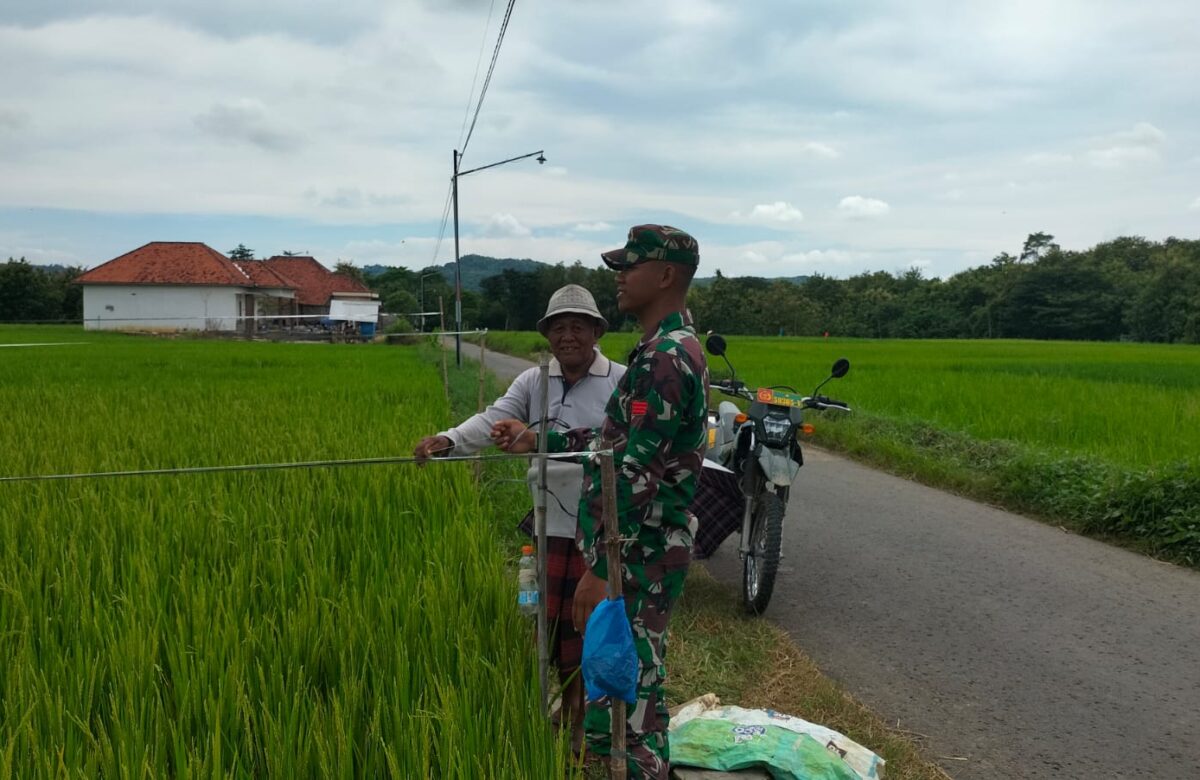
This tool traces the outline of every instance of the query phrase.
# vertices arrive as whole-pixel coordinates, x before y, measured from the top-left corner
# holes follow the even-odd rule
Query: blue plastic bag
[[[582,669],[588,701],[596,701],[606,696],[621,699],[631,705],[636,703],[636,692],[638,677],[638,658],[623,598],[616,600],[604,600],[595,608],[587,622],[585,631],[582,658]]]

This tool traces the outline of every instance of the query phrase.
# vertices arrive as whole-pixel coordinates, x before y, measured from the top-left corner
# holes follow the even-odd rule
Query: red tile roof
[[[250,276],[222,254],[199,242],[151,242],[143,246],[107,262],[77,277],[75,281],[81,284],[166,284],[244,286],[254,286]]]
[[[326,306],[334,293],[372,294],[368,288],[351,277],[333,273],[310,256],[277,256],[265,261],[233,261],[200,242],[151,242],[82,274],[75,281],[82,284],[153,284],[233,286],[255,288],[279,288],[296,290],[296,301],[302,305]]]
[[[296,300],[301,305],[326,306],[334,293],[371,293],[370,289],[351,277],[331,272],[310,256],[276,256],[264,261],[265,266],[292,284],[289,285],[296,290]]]
[[[264,261],[251,260],[247,261],[233,261],[233,264],[247,276],[254,287],[267,288],[295,289],[296,285],[271,268]]]

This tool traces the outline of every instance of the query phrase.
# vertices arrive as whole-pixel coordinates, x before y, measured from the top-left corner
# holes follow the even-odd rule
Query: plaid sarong
[[[585,564],[574,539],[547,535],[547,592],[544,596],[551,635],[550,642],[551,659],[559,669],[560,678],[564,679],[579,668],[582,655],[582,634],[575,627],[572,616],[574,592],[585,570]],[[518,523],[518,530],[534,538],[533,509]]]
[[[583,645],[582,634],[576,629],[572,616],[574,592],[585,569],[583,558],[577,547],[574,539],[558,537],[547,537],[547,591],[545,597],[551,634],[550,649],[551,659],[558,667],[560,676],[565,676],[575,671],[580,666]]]

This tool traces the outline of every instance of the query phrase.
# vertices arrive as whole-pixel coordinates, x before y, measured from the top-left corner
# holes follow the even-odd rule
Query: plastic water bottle
[[[530,545],[524,545],[522,549],[522,557],[519,562],[518,577],[518,608],[522,614],[531,615],[537,614],[539,601],[539,596],[537,576],[537,564],[534,555],[534,548]]]

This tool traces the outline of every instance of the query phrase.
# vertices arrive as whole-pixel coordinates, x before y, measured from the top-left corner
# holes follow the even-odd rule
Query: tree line
[[[41,266],[28,263],[24,258],[14,259],[10,257],[7,262],[0,266],[0,322],[24,321],[41,322],[78,321],[82,320],[82,287],[72,283],[83,271],[81,267]]]
[[[894,274],[878,270],[839,280],[819,274],[800,281],[722,275],[693,286],[688,303],[700,328],[733,334],[861,337],[870,338],[1012,338],[1200,343],[1200,240],[1170,238],[1156,243],[1140,237],[1121,237],[1081,251],[1063,250],[1050,234],[1032,233],[1016,254],[1002,253],[988,263],[942,279],[925,277],[917,268]],[[481,279],[478,290],[463,288],[463,320],[465,326],[507,330],[533,330],[554,290],[570,282],[588,287],[613,330],[635,327],[617,308],[614,273],[576,263],[509,268]],[[82,316],[82,290],[71,282],[83,269],[34,265],[10,258],[0,269],[0,321],[79,320]],[[364,276],[364,281],[380,294],[383,311],[403,315],[415,326],[437,327],[439,300],[448,326],[453,323],[454,289],[438,266],[415,271],[400,267]],[[361,270],[341,263],[336,270],[361,276]]]
[[[816,274],[802,281],[721,275],[692,287],[688,304],[699,327],[731,334],[863,337],[868,338],[1007,338],[1200,343],[1200,241],[1171,238],[1156,243],[1140,237],[1121,237],[1082,251],[1063,250],[1049,233],[1030,234],[1017,254],[1001,253],[989,263],[944,278],[927,278],[916,268],[897,273],[867,272],[842,280]],[[614,273],[585,267],[578,261],[570,265],[545,265],[530,271],[506,270],[482,280],[479,293],[463,290],[464,324],[507,330],[533,330],[555,288],[574,282],[590,289],[613,329],[635,327],[617,310]],[[416,271],[392,269],[367,281],[382,293],[385,312],[418,312]],[[436,310],[438,295],[445,301],[448,323],[453,315],[453,287],[434,274],[424,279],[426,310]]]

